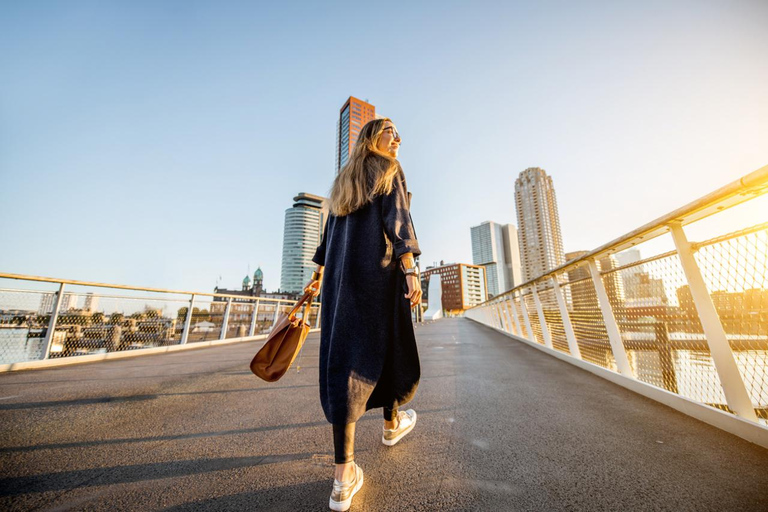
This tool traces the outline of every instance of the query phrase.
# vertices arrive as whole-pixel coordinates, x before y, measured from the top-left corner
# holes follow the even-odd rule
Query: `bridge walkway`
[[[367,479],[351,510],[675,510],[768,510],[768,451],[645,398],[464,318],[449,318],[417,327],[423,378],[412,407],[420,414],[415,430],[394,448],[380,444],[381,412],[368,411],[357,428],[357,459]],[[0,375],[0,508],[7,510],[326,510],[332,479],[332,434],[319,406],[317,361],[319,334],[311,334],[298,372],[294,369],[279,382],[267,385],[250,374],[247,364],[259,344],[251,342],[162,355]]]

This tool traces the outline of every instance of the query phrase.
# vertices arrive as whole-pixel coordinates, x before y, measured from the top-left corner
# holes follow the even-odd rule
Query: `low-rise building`
[[[429,277],[434,274],[440,274],[442,293],[442,306],[446,315],[459,314],[468,309],[487,300],[488,296],[485,268],[483,266],[458,263],[442,264],[436,267],[428,267],[421,273],[422,289],[425,295],[422,300],[428,301]]]

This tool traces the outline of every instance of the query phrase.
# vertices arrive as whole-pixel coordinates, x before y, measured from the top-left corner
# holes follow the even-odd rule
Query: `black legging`
[[[336,464],[344,464],[354,461],[354,449],[355,423],[349,424],[333,424],[334,447]],[[385,421],[394,421],[397,415],[397,408],[391,409],[386,407],[382,410]]]

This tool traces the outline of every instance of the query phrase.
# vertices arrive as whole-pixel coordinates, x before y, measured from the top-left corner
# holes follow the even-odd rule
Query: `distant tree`
[[[146,319],[155,319],[160,318],[161,314],[160,315],[161,311],[156,309],[146,309],[144,313]]]
[[[188,309],[188,307],[184,306],[186,307],[181,307],[177,312],[177,322],[181,322],[185,321],[187,315]]]
[[[58,325],[86,325],[89,319],[89,318],[84,315],[69,310],[69,311],[65,313],[61,313],[58,318]]]
[[[93,324],[99,325],[104,323],[104,318],[105,316],[103,312],[94,312],[91,317],[92,323]]]
[[[124,314],[116,312],[110,315],[110,319],[109,323],[114,325],[121,324],[125,318]]]

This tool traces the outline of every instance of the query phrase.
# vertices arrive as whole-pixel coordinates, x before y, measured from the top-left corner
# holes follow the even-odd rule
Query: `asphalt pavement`
[[[381,410],[370,410],[357,425],[356,459],[365,472],[365,484],[354,500],[351,511],[470,510],[507,511],[768,510],[768,451],[716,429],[464,318],[447,318],[416,328],[423,376],[412,406],[420,415],[415,429],[393,448],[381,444]],[[247,364],[262,342],[250,342],[182,352],[0,375],[0,508],[4,510],[275,511],[326,510],[332,484],[332,434],[320,407],[317,381],[319,333],[312,333],[298,364],[279,382],[268,384],[251,375]]]

